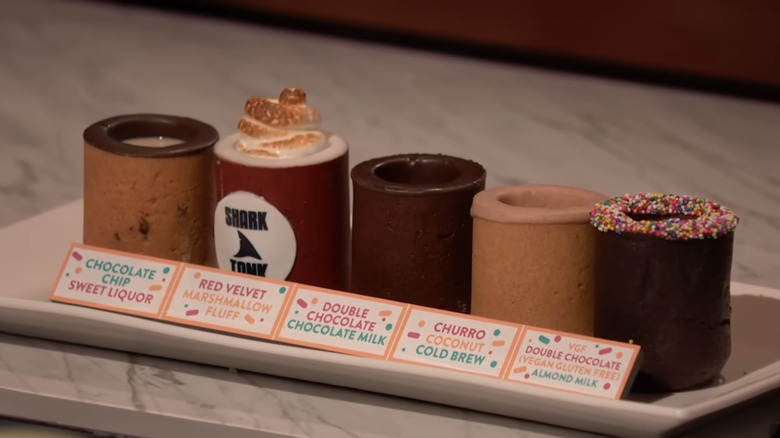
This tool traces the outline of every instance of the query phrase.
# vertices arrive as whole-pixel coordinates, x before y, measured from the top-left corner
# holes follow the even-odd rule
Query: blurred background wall
[[[253,17],[311,28],[317,27],[335,32],[378,36],[450,49],[454,47],[478,54],[497,53],[531,63],[595,70],[608,74],[617,72],[683,78],[693,85],[704,83],[780,88],[780,0],[188,0],[165,0],[146,3],[176,5],[185,9],[208,9],[231,13],[235,16]]]

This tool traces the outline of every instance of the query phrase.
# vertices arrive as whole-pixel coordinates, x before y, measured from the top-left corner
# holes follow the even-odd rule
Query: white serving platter
[[[454,371],[352,356],[203,331],[157,321],[49,301],[49,295],[70,244],[81,241],[83,203],[78,201],[0,230],[0,250],[3,258],[0,267],[0,330],[10,333],[227,367],[399,396],[617,436],[658,436],[678,431],[699,421],[780,387],[780,291],[737,283],[732,284],[732,308],[733,352],[718,385],[681,393],[648,396],[631,395],[628,400],[611,400],[547,389]]]

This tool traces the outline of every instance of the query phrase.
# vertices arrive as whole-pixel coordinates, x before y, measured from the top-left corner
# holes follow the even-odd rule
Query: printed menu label
[[[178,283],[162,315],[162,319],[219,330],[266,338],[270,338],[291,288],[292,284],[250,275],[234,274],[214,269],[195,266],[185,266]]]
[[[499,377],[506,363],[519,331],[518,327],[472,316],[412,306],[391,359],[465,371]]]
[[[169,289],[173,284],[180,265],[176,262],[87,247],[82,245],[73,244],[64,264],[58,280],[50,296],[51,300],[83,305],[144,316],[157,317]]]
[[[508,384],[526,384],[613,399],[621,398],[629,389],[640,352],[639,346],[472,316],[252,275],[83,245],[74,243],[69,251],[51,295],[50,300],[158,319],[230,333],[365,357],[444,368],[504,380]]]
[[[525,331],[513,358],[511,371],[507,375],[505,379],[540,386],[553,387],[570,391],[609,398],[618,398],[622,395],[638,354],[639,346],[625,344],[581,336],[529,327]]]
[[[356,355],[383,358],[387,355],[396,329],[406,305],[395,302],[312,287],[299,285],[296,289],[286,316],[276,339],[280,341],[309,346]]]

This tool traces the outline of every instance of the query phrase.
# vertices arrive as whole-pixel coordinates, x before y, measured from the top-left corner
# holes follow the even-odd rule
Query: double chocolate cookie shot
[[[351,292],[435,308],[465,313],[470,312],[472,229],[470,210],[473,197],[485,187],[486,171],[481,165],[472,161],[444,155],[426,154],[408,154],[377,158],[360,163],[352,169],[353,193],[352,254]]]

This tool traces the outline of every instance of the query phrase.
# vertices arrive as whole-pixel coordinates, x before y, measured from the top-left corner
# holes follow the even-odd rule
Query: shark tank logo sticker
[[[282,280],[286,279],[294,266],[297,250],[297,241],[292,227],[287,219],[278,209],[263,198],[248,192],[234,192],[219,201],[215,213],[215,238],[216,252],[220,269]]]

